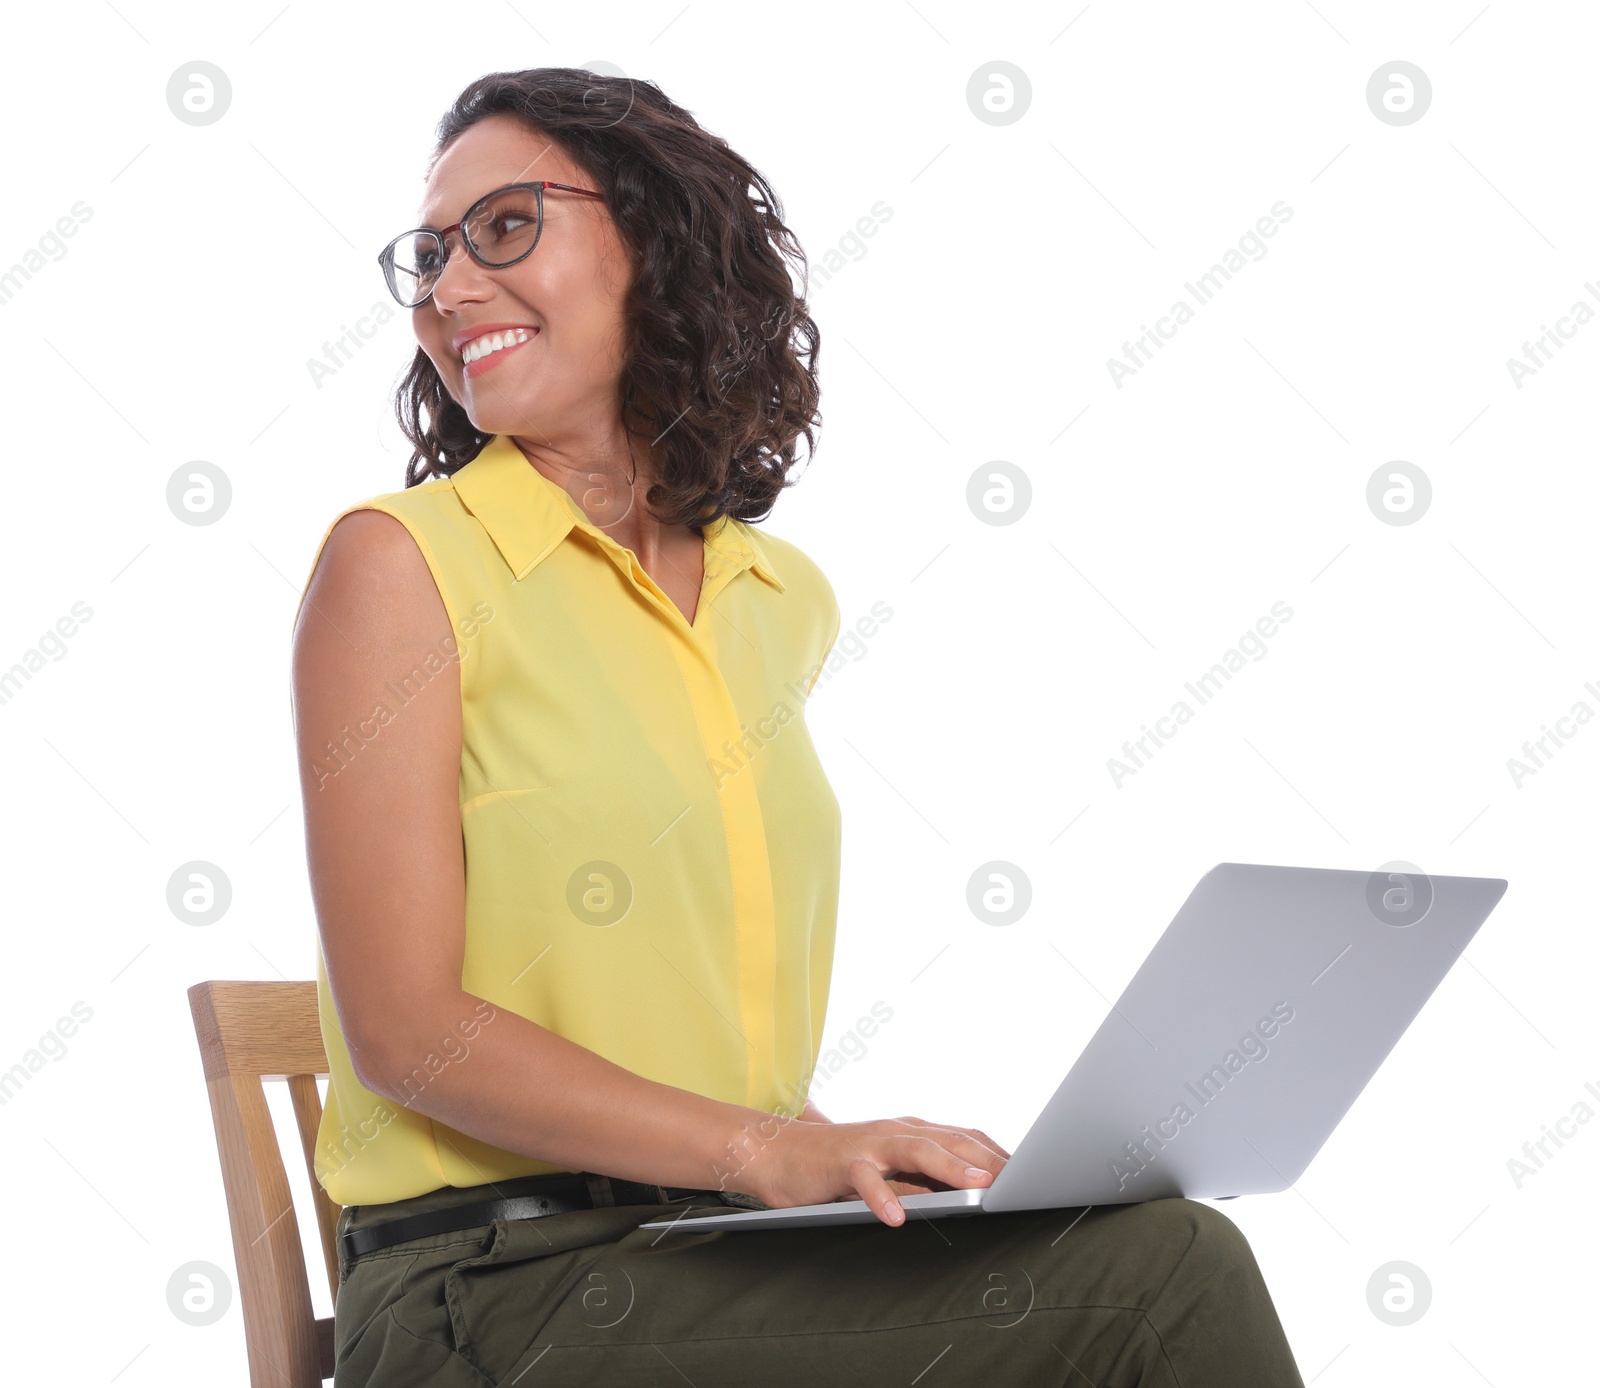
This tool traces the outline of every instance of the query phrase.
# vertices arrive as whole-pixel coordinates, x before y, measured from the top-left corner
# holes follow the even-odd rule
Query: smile
[[[538,333],[539,329],[518,329],[484,334],[468,343],[462,353],[462,360],[465,366],[465,375],[470,378],[479,375],[493,367],[512,351],[529,341]]]

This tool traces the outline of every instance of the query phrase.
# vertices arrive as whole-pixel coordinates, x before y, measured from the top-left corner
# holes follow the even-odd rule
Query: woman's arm
[[[422,555],[404,525],[384,512],[356,511],[333,527],[309,586],[294,637],[293,688],[311,883],[331,992],[356,1075],[369,1090],[495,1146],[564,1167],[668,1185],[716,1187],[729,1167],[729,1145],[770,1115],[645,1079],[519,1015],[463,991],[465,882],[458,788],[462,737],[458,668],[453,664],[419,685],[413,673],[430,654],[455,650],[450,620]],[[373,710],[396,702],[386,686],[409,678],[417,693],[379,724]],[[434,1074],[428,1057],[456,1056]]]

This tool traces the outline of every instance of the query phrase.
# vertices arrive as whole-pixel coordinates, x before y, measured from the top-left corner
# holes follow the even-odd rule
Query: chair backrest
[[[335,1236],[339,1208],[319,1185],[314,1172],[315,1139],[322,1109],[315,1076],[329,1072],[318,1020],[315,982],[206,981],[192,986],[188,994],[210,1099],[229,1215],[245,1327],[251,1388],[316,1388],[333,1373],[333,1319],[314,1317],[299,1226],[262,1081],[283,1080],[288,1084],[315,1205],[330,1293],[337,1300],[338,1270]]]

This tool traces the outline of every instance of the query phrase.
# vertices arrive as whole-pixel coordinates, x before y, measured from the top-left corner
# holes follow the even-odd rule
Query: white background
[[[0,668],[9,668],[81,600],[94,615],[1,709],[8,933],[0,1070],[80,1001],[94,1016],[1,1110],[13,1324],[0,1358],[118,1385],[244,1381],[239,1302],[213,1327],[187,1327],[167,1309],[168,1277],[192,1259],[234,1268],[213,1135],[184,989],[202,978],[311,978],[314,940],[287,690],[290,625],[317,539],[343,506],[403,486],[404,448],[388,397],[414,346],[401,313],[319,387],[307,363],[384,299],[375,253],[414,218],[435,121],[465,83],[492,70],[605,61],[658,84],[771,178],[814,264],[845,242],[843,266],[815,288],[826,421],[818,454],[767,524],[823,566],[849,626],[881,599],[894,616],[819,688],[806,713],[844,811],[844,874],[829,1042],[882,1000],[894,1018],[817,1097],[836,1120],[914,1113],[1017,1140],[1199,875],[1219,860],[1370,869],[1400,857],[1433,872],[1507,877],[1506,898],[1294,1191],[1227,1205],[1254,1245],[1308,1383],[1522,1385],[1592,1380],[1595,1123],[1517,1188],[1506,1163],[1600,1083],[1594,1016],[1593,787],[1600,731],[1589,723],[1519,788],[1506,761],[1600,682],[1593,613],[1595,325],[1518,388],[1505,364],[1600,281],[1594,167],[1596,14],[1583,4],[952,4],[611,4],[602,15],[526,4],[179,5],[120,1],[11,14],[4,266],[18,262],[81,200],[93,216],[0,306],[9,434]],[[1295,613],[1253,662],[1120,789],[1106,763],[1279,600]],[[1118,387],[1105,365],[1281,200],[1294,215],[1146,367]],[[226,870],[234,902],[215,926],[181,924],[165,903],[168,876],[194,858]],[[180,525],[164,499],[169,475],[198,458],[229,474],[233,504],[214,526]],[[1021,922],[994,929],[966,907],[972,870],[1000,858],[1026,872],[1034,899]],[[1368,1276],[1396,1258],[1426,1271],[1433,1304],[1412,1326],[1387,1326],[1367,1306]],[[1413,125],[1386,125],[1366,105],[1368,77],[1397,58],[1429,74],[1433,104]],[[233,84],[227,116],[197,129],[170,114],[167,81],[195,59],[218,65]],[[1433,504],[1413,525],[1383,524],[1366,505],[1367,478],[1396,459],[1428,474]],[[1033,502],[1014,525],[983,525],[966,505],[968,478],[998,459],[1027,473]],[[978,120],[965,96],[973,72],[1000,59],[1028,74],[1032,104],[1009,126]],[[893,211],[870,242],[846,238],[880,200]]]

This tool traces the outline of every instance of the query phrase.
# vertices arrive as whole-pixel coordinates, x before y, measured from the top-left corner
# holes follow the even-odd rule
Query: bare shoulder
[[[392,1053],[406,1054],[408,1017],[394,1008],[394,998],[417,1000],[459,992],[464,916],[459,794],[462,712],[456,678],[420,678],[400,701],[393,691],[411,677],[425,648],[438,651],[452,626],[423,550],[402,520],[381,510],[356,508],[337,518],[324,537],[294,630],[292,700],[312,891],[332,995],[357,1077],[381,1083]]]
[[[371,508],[352,510],[340,518],[328,534],[313,576],[313,584],[320,584],[328,590],[391,592],[398,586],[414,597],[419,590],[432,590],[435,586],[419,545],[404,522],[387,511]]]
[[[425,557],[406,524],[386,511],[368,508],[349,511],[334,524],[323,543],[296,626],[296,645],[320,627],[324,636],[337,640],[347,624],[383,644],[435,643],[451,634],[451,622]]]

